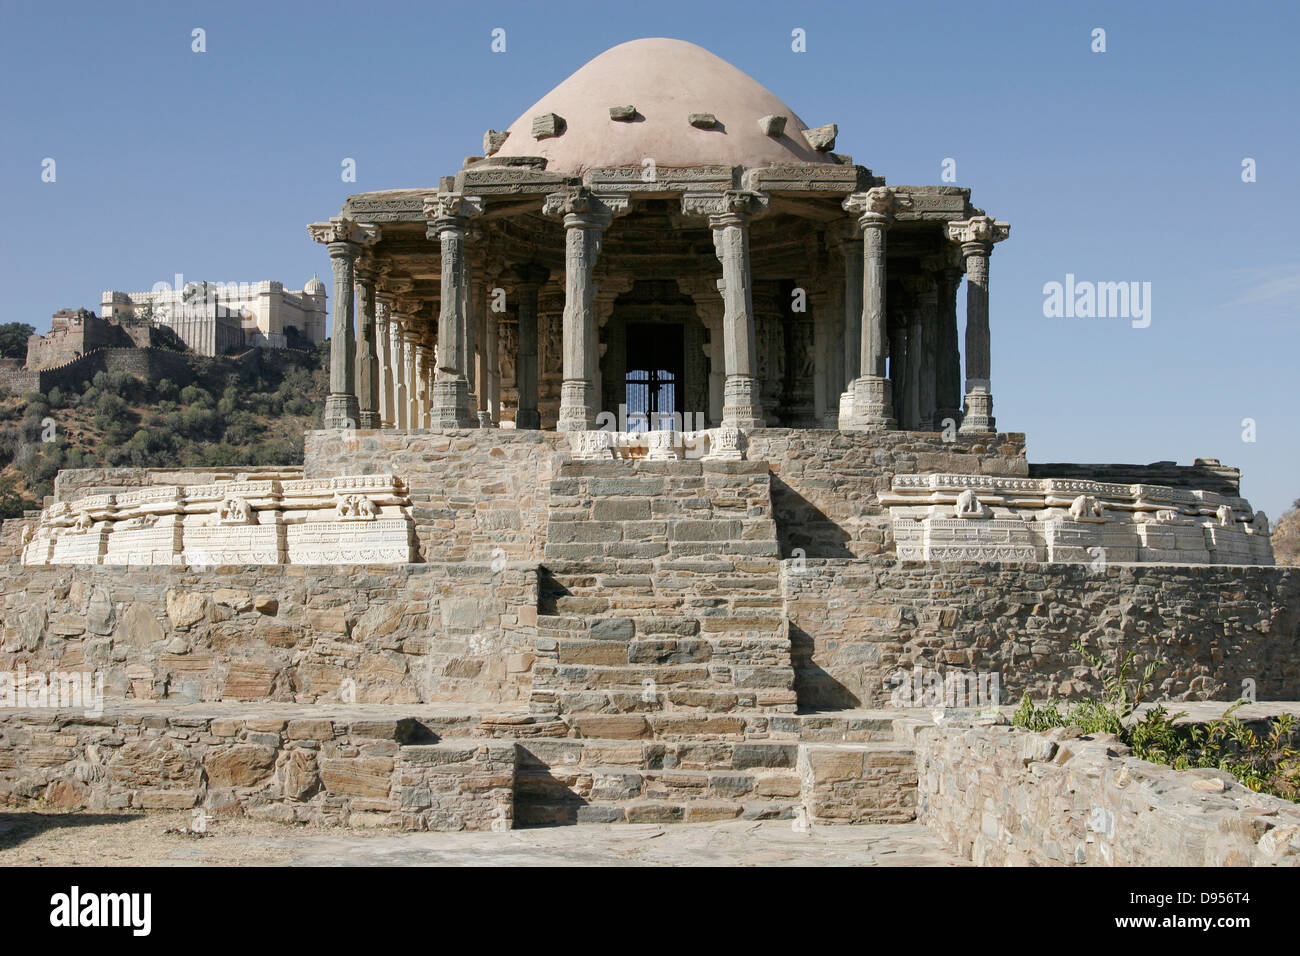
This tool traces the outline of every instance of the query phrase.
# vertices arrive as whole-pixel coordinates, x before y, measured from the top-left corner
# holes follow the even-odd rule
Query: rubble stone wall
[[[1300,699],[1300,570],[1282,567],[1232,566],[1112,565],[1099,574],[1085,565],[930,564],[879,559],[873,561],[783,560],[782,577],[801,709],[888,706],[897,689],[888,682],[902,670],[914,687],[914,666],[921,666],[924,680],[932,674],[997,675],[1002,702],[1011,704],[1026,690],[1036,697],[1081,695],[1102,689],[1070,646],[1077,638],[1108,662],[1116,651],[1136,650],[1141,659],[1163,658],[1169,664],[1158,676],[1157,692],[1174,698],[1234,700],[1243,693],[1243,680],[1253,680],[1260,700]]]
[[[49,710],[0,711],[0,805],[102,809],[200,809],[214,815],[241,815],[290,823],[399,827],[409,830],[507,830],[513,825],[514,743],[482,738],[465,720],[451,722],[387,714],[343,716],[304,709],[295,717],[279,712],[258,715],[256,708],[234,715],[218,708],[212,712],[160,715],[114,711],[95,716]],[[475,734],[464,738],[447,736],[448,732]]]
[[[553,432],[501,429],[442,433],[426,431],[362,430],[348,433],[337,430],[308,431],[305,436],[305,478],[392,473],[403,477],[411,499],[418,543],[417,560],[440,561],[541,560],[545,541],[548,488],[558,464],[556,450],[568,448],[566,436]]]
[[[530,689],[537,607],[537,575],[533,566],[436,563],[378,568],[290,566],[224,567],[198,572],[182,568],[77,567],[25,568],[14,564],[0,568],[4,597],[0,671],[102,671],[106,697],[184,701],[222,700],[323,702],[353,699],[359,703],[480,702],[508,709],[525,703]]]
[[[1069,729],[1042,734],[1005,726],[954,728],[921,727],[914,738],[919,780],[918,819],[950,849],[979,865],[1243,866],[1300,865],[1300,805],[1249,790],[1225,772],[1211,769],[1180,771],[1134,758],[1111,735],[1071,739]]]
[[[1029,474],[1023,434],[1013,433],[974,437],[957,435],[952,442],[944,442],[941,433],[917,432],[864,433],[829,430],[763,429],[748,433],[746,458],[770,463],[773,509],[779,532],[782,557],[792,557],[799,548],[807,558],[861,558],[894,551],[888,508],[881,505],[880,495],[890,491],[894,475],[938,472],[1023,477]]]

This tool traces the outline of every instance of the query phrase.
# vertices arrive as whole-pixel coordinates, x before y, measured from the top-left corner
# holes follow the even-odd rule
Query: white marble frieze
[[[405,563],[415,561],[414,528],[404,482],[390,474],[300,480],[233,480],[182,486],[159,486],[58,502],[43,511],[35,527],[24,532],[23,563],[30,565],[107,565],[340,564]]]
[[[1206,491],[1145,484],[1123,484],[1071,479],[1003,477],[953,474],[898,475],[880,501],[889,509],[898,557],[902,560],[1085,563],[1274,564],[1268,524],[1263,512],[1252,512],[1246,499]]]
[[[658,430],[633,431],[594,430],[570,432],[570,453],[575,460],[741,460],[744,456],[744,436],[740,429],[721,427],[712,429],[692,431]]]

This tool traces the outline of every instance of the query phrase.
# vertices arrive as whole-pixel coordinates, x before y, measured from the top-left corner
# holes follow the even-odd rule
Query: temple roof
[[[544,96],[509,127],[509,135],[493,158],[539,156],[547,158],[547,171],[579,176],[591,167],[641,166],[647,157],[663,168],[710,165],[753,167],[795,162],[837,164],[837,158],[812,148],[802,135],[807,126],[786,104],[751,77],[698,45],[676,39],[646,38],[620,44],[594,58]],[[534,118],[554,113],[563,120],[560,136],[534,136]],[[785,116],[784,132],[770,136],[759,127],[762,117]],[[691,114],[710,114],[717,119],[712,129],[692,125]],[[635,107],[632,121],[611,119],[611,107]]]

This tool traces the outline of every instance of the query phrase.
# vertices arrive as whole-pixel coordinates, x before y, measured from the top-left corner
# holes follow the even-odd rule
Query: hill
[[[1272,540],[1277,564],[1300,566],[1300,499],[1297,499],[1290,510],[1284,513],[1272,528]]]
[[[41,505],[41,499],[52,492],[54,478],[60,468],[107,466],[159,467],[288,464],[302,462],[304,430],[320,426],[328,379],[328,343],[310,351],[258,349],[237,359],[187,355],[188,375],[154,381],[125,372],[99,372],[72,391],[53,387],[46,394],[0,395],[0,517],[13,517]]]

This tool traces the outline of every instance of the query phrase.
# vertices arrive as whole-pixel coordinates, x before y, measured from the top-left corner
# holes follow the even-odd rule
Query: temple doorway
[[[626,334],[626,360],[625,391],[629,429],[634,431],[682,428],[681,390],[684,372],[684,329],[681,323],[628,323]]]

